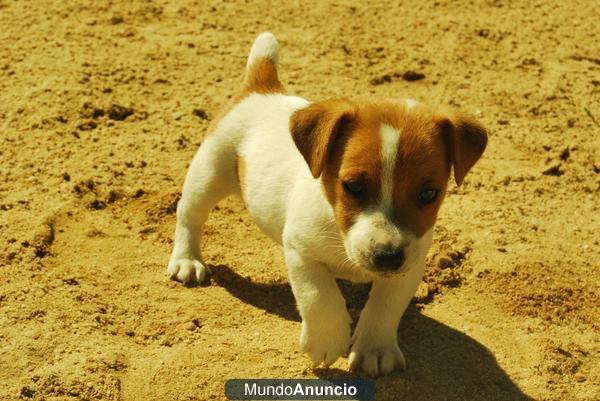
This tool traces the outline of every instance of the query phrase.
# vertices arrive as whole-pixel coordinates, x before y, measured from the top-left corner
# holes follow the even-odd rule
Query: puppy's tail
[[[255,39],[248,57],[246,68],[245,84],[245,88],[248,92],[267,93],[281,93],[286,92],[278,78],[277,68],[279,47],[277,40],[273,34],[269,32],[263,32]]]

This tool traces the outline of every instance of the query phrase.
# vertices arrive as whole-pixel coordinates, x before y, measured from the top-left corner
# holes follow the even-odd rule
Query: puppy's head
[[[381,274],[390,274],[404,272],[423,260],[431,243],[431,236],[438,210],[444,197],[451,170],[458,186],[486,148],[487,135],[483,127],[468,117],[450,112],[434,112],[410,100],[399,102],[355,103],[346,99],[315,103],[295,112],[291,117],[290,128],[295,143],[315,178],[321,177],[325,194],[332,207],[343,238],[347,255],[354,265]]]

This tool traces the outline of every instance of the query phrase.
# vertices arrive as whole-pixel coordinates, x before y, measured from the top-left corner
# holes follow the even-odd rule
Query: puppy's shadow
[[[402,319],[399,335],[401,348],[407,360],[407,371],[376,379],[376,400],[395,401],[469,400],[488,401],[533,400],[516,385],[498,364],[495,358],[487,348],[469,336],[420,313],[415,306],[411,305]],[[214,281],[242,301],[289,320],[300,321],[295,305],[294,297],[288,284],[274,284],[254,283],[247,279],[238,275],[227,266],[221,265],[212,267]],[[340,286],[355,321],[368,296],[369,286],[357,285],[341,282]],[[315,369],[313,373],[322,378],[327,379],[362,376],[339,369]]]
[[[257,283],[239,275],[226,265],[209,265],[211,272],[211,280],[245,303],[250,304],[267,312],[281,317],[288,320],[300,322],[300,317],[295,306],[295,300],[289,284],[285,283]]]

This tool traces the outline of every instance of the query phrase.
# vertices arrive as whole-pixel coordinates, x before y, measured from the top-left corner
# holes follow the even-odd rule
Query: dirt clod
[[[77,127],[79,130],[84,131],[89,131],[94,129],[97,128],[98,124],[94,121],[85,121],[87,122],[80,123]]]
[[[27,398],[31,398],[34,397],[36,391],[28,387],[22,387],[20,391],[20,396]]]
[[[441,269],[451,268],[455,266],[455,264],[453,260],[451,258],[447,257],[440,257],[438,260],[438,267]]]
[[[89,208],[95,210],[101,210],[106,208],[106,202],[98,199],[95,199],[89,203]]]
[[[206,120],[208,119],[208,115],[205,110],[199,108],[195,108],[192,113],[194,115],[202,120]]]
[[[550,176],[554,176],[558,177],[563,175],[565,171],[561,164],[555,164],[546,169],[541,173],[544,175]]]
[[[402,74],[402,78],[406,81],[410,81],[409,82],[421,80],[425,78],[425,74],[418,72],[410,70],[408,71],[407,71]]]
[[[107,111],[108,117],[112,120],[118,121],[122,121],[134,113],[134,112],[133,108],[123,106],[115,104],[114,104],[110,106],[110,107]]]
[[[385,75],[371,79],[370,82],[373,85],[380,85],[384,83],[387,83],[392,82],[392,76],[388,74],[385,74]]]

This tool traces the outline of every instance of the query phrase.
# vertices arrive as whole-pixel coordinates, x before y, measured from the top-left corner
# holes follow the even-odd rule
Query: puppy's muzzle
[[[396,247],[387,246],[378,248],[373,252],[372,262],[376,269],[380,271],[385,272],[395,271],[401,268],[405,261],[405,256],[404,247]]]

